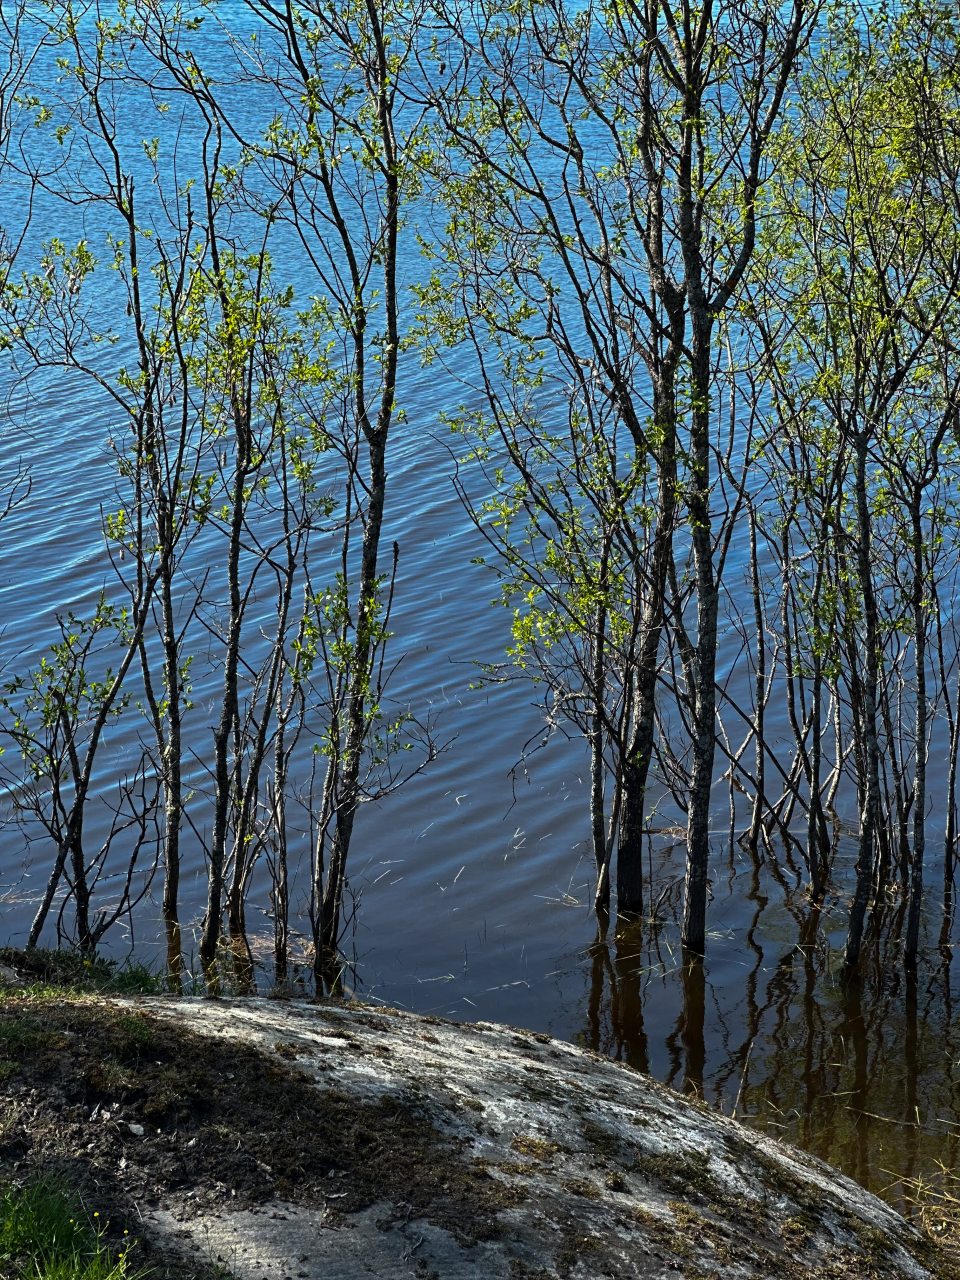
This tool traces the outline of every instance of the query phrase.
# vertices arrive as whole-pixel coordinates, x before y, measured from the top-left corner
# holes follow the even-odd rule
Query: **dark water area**
[[[916,977],[906,975],[896,947],[868,934],[863,977],[844,980],[840,954],[852,881],[853,839],[842,842],[827,903],[812,919],[800,869],[772,853],[757,862],[728,835],[730,801],[718,764],[706,962],[703,969],[684,966],[678,941],[684,855],[679,814],[664,793],[650,826],[650,920],[597,937],[589,830],[587,760],[583,743],[556,733],[546,741],[537,689],[522,678],[483,685],[477,664],[498,662],[509,642],[510,613],[493,602],[497,586],[490,572],[472,563],[485,546],[454,490],[451,461],[460,446],[444,432],[439,417],[463,396],[462,370],[421,369],[411,354],[403,382],[406,419],[391,444],[386,538],[401,548],[394,611],[394,705],[433,719],[443,750],[421,775],[381,802],[365,805],[357,823],[349,870],[350,985],[362,999],[459,1019],[488,1019],[548,1032],[629,1064],[744,1121],[801,1145],[902,1207],[911,1181],[936,1181],[940,1165],[956,1166],[960,1139],[960,1036],[953,1007],[960,976],[957,933],[941,939],[936,891],[929,896],[923,953]],[[0,525],[0,680],[35,666],[53,639],[56,615],[89,609],[114,580],[101,529],[117,481],[108,440],[116,424],[90,384],[48,373],[23,383],[0,361],[0,483],[25,466],[33,483],[30,497]],[[193,674],[195,707],[188,730],[198,817],[185,837],[181,906],[187,958],[197,970],[195,933],[204,909],[206,878],[203,805],[219,671],[200,649]],[[23,943],[48,872],[50,848],[7,823],[0,831],[0,942]],[[135,914],[107,937],[107,953],[160,966],[163,958],[159,876]],[[128,764],[142,728],[126,719],[110,727],[98,777],[101,825],[107,821],[110,787]],[[305,817],[291,856],[295,893],[290,915],[305,932],[294,940],[293,956],[307,971],[307,890],[293,864],[310,865],[310,827]],[[269,886],[265,878],[251,891],[247,922],[265,990],[272,933]],[[738,668],[739,638],[732,624],[723,642],[721,668],[730,695],[747,704],[749,673]],[[747,590],[747,547],[734,543],[724,574],[730,616]],[[767,740],[792,750],[784,709],[770,708]],[[929,786],[934,808],[944,789],[945,760],[939,748],[931,753]],[[48,213],[50,234],[69,234],[71,212],[61,207]],[[942,850],[929,841],[927,882],[938,885]],[[308,760],[301,762],[301,798],[307,806]],[[894,915],[904,904],[893,897],[877,914]],[[102,233],[90,218],[72,236]],[[422,269],[411,249],[407,282]]]

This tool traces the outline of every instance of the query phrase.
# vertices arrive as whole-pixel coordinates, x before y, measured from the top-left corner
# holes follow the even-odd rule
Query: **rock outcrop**
[[[219,1047],[225,1092],[251,1067],[238,1068],[236,1054],[255,1052],[263,1064],[264,1090],[284,1080],[275,1165],[257,1147],[258,1191],[230,1185],[228,1167],[217,1200],[206,1191],[142,1209],[144,1230],[223,1262],[241,1280],[455,1277],[641,1277],[698,1280],[808,1280],[812,1277],[944,1277],[952,1270],[918,1231],[885,1204],[822,1162],[754,1132],[624,1067],[548,1037],[490,1024],[460,1025],[385,1009],[327,1004],[149,998],[125,1002],[126,1013]],[[155,1112],[190,1151],[210,1142],[202,1112],[176,1119],[159,1107]],[[301,1183],[288,1177],[292,1148],[310,1151]],[[136,1160],[136,1144],[152,1141],[150,1131],[128,1144],[127,1161]]]

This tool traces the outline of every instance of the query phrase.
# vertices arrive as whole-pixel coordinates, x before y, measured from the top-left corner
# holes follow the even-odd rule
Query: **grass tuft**
[[[27,950],[0,947],[0,963],[9,967],[18,975],[25,991],[32,996],[41,998],[55,995],[59,998],[66,993],[85,994],[89,993],[122,995],[155,994],[165,991],[164,979],[142,964],[131,962],[120,963],[99,955],[86,956],[75,951],[34,948]]]
[[[88,1215],[79,1197],[65,1181],[47,1174],[35,1176],[23,1186],[8,1185],[0,1193],[0,1272],[12,1265],[15,1273],[34,1280],[140,1280],[149,1273],[131,1267],[132,1242],[125,1242],[116,1250],[107,1244],[107,1226],[96,1211]]]
[[[940,1163],[940,1172],[936,1179],[928,1180],[921,1177],[903,1182],[905,1196],[912,1209],[915,1220],[929,1238],[946,1251],[952,1260],[960,1264],[960,1172]]]

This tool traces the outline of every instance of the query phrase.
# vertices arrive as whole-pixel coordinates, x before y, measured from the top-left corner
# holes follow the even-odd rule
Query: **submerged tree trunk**
[[[719,595],[715,577],[710,506],[710,364],[711,322],[702,314],[694,316],[691,371],[694,400],[691,416],[692,477],[687,498],[693,548],[697,598],[697,632],[693,713],[692,766],[687,829],[687,855],[681,939],[686,950],[701,957],[705,951],[706,911],[710,838],[710,803],[716,744],[716,666]]]
[[[855,562],[858,586],[862,597],[863,621],[862,655],[863,671],[860,692],[860,722],[857,727],[862,761],[861,801],[857,848],[854,897],[850,909],[844,958],[847,968],[855,968],[860,960],[865,915],[876,871],[877,831],[880,813],[880,754],[877,719],[877,692],[879,684],[879,631],[877,606],[874,593],[871,554],[871,523],[866,473],[867,441],[863,435],[854,440],[854,465],[856,520]]]
[[[664,629],[668,576],[672,557],[677,508],[677,415],[675,377],[683,331],[683,311],[672,291],[665,290],[672,315],[669,346],[660,363],[651,370],[654,392],[654,415],[659,443],[652,452],[657,466],[656,523],[646,576],[645,602],[640,619],[638,653],[633,674],[634,724],[622,770],[623,802],[617,859],[617,892],[618,912],[625,915],[641,915],[644,905],[642,857],[646,819],[647,786],[656,732],[656,703],[660,653]]]
[[[917,958],[924,875],[926,804],[927,731],[927,621],[925,605],[926,583],[921,515],[922,488],[912,495],[913,582],[912,597],[916,698],[914,714],[915,764],[913,795],[913,825],[907,923],[905,938],[905,961],[908,968],[915,968]]]

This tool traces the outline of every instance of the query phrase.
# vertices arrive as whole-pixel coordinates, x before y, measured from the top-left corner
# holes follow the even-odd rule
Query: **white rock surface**
[[[273,1001],[146,998],[126,1002],[206,1035],[239,1039],[280,1057],[312,1079],[318,1089],[345,1090],[360,1102],[402,1098],[444,1137],[455,1160],[483,1162],[502,1201],[495,1233],[474,1240],[469,1221],[456,1234],[405,1203],[384,1201],[352,1214],[340,1214],[334,1189],[324,1204],[274,1204],[174,1220],[163,1208],[144,1212],[144,1228],[226,1264],[237,1280],[336,1280],[476,1277],[483,1280],[602,1276],[702,1280],[804,1280],[809,1277],[937,1279],[929,1248],[918,1232],[885,1204],[822,1162],[741,1126],[625,1067],[563,1042],[492,1024],[460,1025],[384,1009]]]

